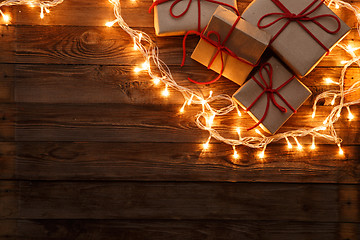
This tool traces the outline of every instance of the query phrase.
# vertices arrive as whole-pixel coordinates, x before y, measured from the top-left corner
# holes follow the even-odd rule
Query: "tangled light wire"
[[[161,82],[166,85],[162,95],[168,96],[168,86],[180,92],[184,97],[184,103],[179,112],[183,112],[186,106],[192,104],[202,105],[202,111],[196,115],[195,122],[198,127],[209,132],[209,138],[203,145],[206,150],[212,138],[232,146],[234,151],[234,157],[238,159],[239,155],[236,150],[236,146],[243,145],[252,148],[263,148],[258,157],[263,158],[265,154],[265,150],[268,144],[285,139],[289,148],[293,148],[289,138],[293,138],[297,145],[298,150],[303,148],[297,138],[312,135],[312,142],[311,149],[315,149],[315,138],[322,138],[333,142],[338,145],[340,154],[344,154],[340,144],[343,141],[337,135],[334,125],[339,119],[341,111],[345,107],[348,111],[350,120],[354,117],[350,110],[350,105],[360,104],[360,99],[350,102],[345,102],[345,96],[360,90],[360,81],[356,81],[352,86],[347,89],[344,88],[344,80],[347,69],[354,63],[360,66],[360,57],[355,54],[356,49],[340,44],[339,47],[348,53],[353,58],[349,61],[347,61],[341,72],[341,76],[336,82],[330,79],[326,79],[337,85],[340,89],[327,91],[318,95],[314,101],[312,118],[315,118],[317,103],[322,99],[332,99],[333,109],[326,118],[322,125],[312,128],[295,130],[268,136],[263,135],[259,130],[255,130],[259,136],[245,137],[241,137],[241,129],[237,128],[238,138],[236,139],[224,138],[212,125],[215,117],[227,114],[236,109],[239,115],[241,115],[237,105],[234,101],[231,96],[223,94],[212,96],[212,91],[206,99],[202,93],[185,87],[178,84],[173,78],[171,72],[168,67],[159,57],[159,49],[147,34],[141,31],[134,30],[128,26],[122,17],[120,0],[108,0],[113,4],[114,8],[115,20],[107,24],[109,27],[116,23],[131,36],[134,42],[134,48],[140,51],[145,60],[141,68],[135,68],[135,71],[147,71],[149,75],[155,83]],[[355,14],[357,21],[357,30],[360,37],[359,21],[360,23],[360,9],[346,2],[339,0],[327,0],[325,4],[337,8],[346,8],[350,10]],[[228,101],[228,105],[219,109],[214,108],[212,103],[223,100]],[[150,62],[159,70],[160,77],[155,75],[152,70]],[[340,99],[338,105],[335,105],[335,99]]]
[[[350,106],[360,104],[360,98],[350,102],[345,102],[345,96],[351,94],[360,90],[360,80],[357,80],[353,85],[346,89],[344,88],[345,76],[348,68],[353,64],[360,66],[360,56],[354,53],[360,48],[355,48],[341,44],[337,45],[342,49],[347,52],[352,59],[346,62],[341,72],[340,78],[336,81],[330,79],[326,79],[328,82],[338,86],[338,90],[332,90],[326,91],[318,95],[314,101],[313,108],[312,118],[315,118],[317,106],[318,102],[322,99],[332,99],[331,103],[333,107],[331,111],[324,121],[322,125],[313,128],[299,129],[269,136],[265,136],[258,129],[254,129],[259,136],[241,137],[241,129],[237,127],[238,138],[232,139],[223,137],[217,130],[212,127],[215,117],[226,115],[235,110],[241,117],[241,113],[237,105],[230,95],[222,94],[213,96],[212,90],[207,98],[203,94],[200,90],[195,90],[182,86],[175,81],[168,66],[159,57],[159,50],[157,46],[149,36],[144,32],[130,28],[121,16],[121,0],[108,0],[113,5],[114,9],[115,20],[106,24],[109,28],[116,23],[134,40],[134,49],[139,51],[143,55],[145,62],[139,67],[135,67],[134,72],[147,71],[155,84],[162,82],[165,86],[163,93],[164,97],[169,95],[168,87],[180,92],[184,98],[184,103],[179,111],[184,113],[184,109],[192,104],[202,106],[202,111],[195,116],[195,123],[201,129],[209,132],[209,137],[203,145],[204,149],[207,149],[212,138],[232,146],[234,151],[234,158],[240,157],[236,150],[236,146],[243,145],[252,148],[263,148],[259,155],[260,159],[265,156],[265,150],[268,144],[285,139],[289,148],[292,148],[291,138],[296,142],[298,150],[303,148],[297,138],[299,137],[312,136],[312,142],[311,149],[315,149],[315,138],[322,138],[333,142],[339,146],[339,154],[344,154],[340,144],[343,141],[337,135],[334,125],[339,119],[341,111],[345,108],[348,110],[348,117],[351,121],[354,117],[350,110]],[[34,0],[7,0],[0,3],[0,12],[6,25],[10,22],[10,17],[1,10],[1,6],[24,5],[28,5],[32,7],[41,7],[40,18],[44,18],[44,12],[49,13],[49,8],[58,5],[65,0],[40,1]],[[354,13],[357,20],[357,31],[360,37],[360,10],[359,8],[341,0],[325,0],[326,4],[337,9],[342,8],[348,9]],[[227,106],[218,109],[213,106],[217,101],[224,102],[228,102]],[[154,73],[151,68],[151,64],[159,72]],[[335,99],[339,99],[339,104],[335,105]]]
[[[3,10],[2,12],[1,7],[5,6],[22,5],[27,5],[31,7],[39,7],[40,9],[40,18],[43,19],[44,17],[44,13],[50,13],[49,7],[50,8],[62,3],[65,0],[51,0],[47,1],[29,0],[5,0],[0,3],[0,13],[2,16],[5,23],[7,24],[9,23],[11,19],[9,15],[3,13]]]

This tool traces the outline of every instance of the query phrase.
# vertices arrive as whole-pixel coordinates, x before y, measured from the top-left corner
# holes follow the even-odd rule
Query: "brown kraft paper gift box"
[[[270,45],[272,49],[293,71],[297,76],[302,77],[307,75],[321,60],[327,53],[326,48],[330,51],[333,47],[347,35],[351,29],[330,9],[320,0],[254,0],[244,11],[242,18],[255,25],[258,25],[260,19],[263,18],[260,22],[261,29],[265,30],[274,37],[282,28],[289,21],[288,18],[283,18],[276,22],[273,22],[284,16],[285,12],[279,8],[276,4],[282,4],[291,13],[298,15],[302,13],[304,17],[310,18],[315,17],[316,22],[309,20],[299,19],[300,25],[294,18],[275,39]],[[327,30],[335,32],[339,26],[339,31],[335,33],[328,33],[316,23],[322,24]],[[308,29],[321,44],[318,43],[301,25],[301,24]],[[315,3],[307,10],[304,9],[313,3]],[[275,15],[266,16],[264,15],[276,13]]]
[[[197,0],[191,2],[187,11],[185,11],[188,5],[190,0],[184,0],[180,1],[174,6],[173,11],[174,15],[179,15],[185,12],[183,16],[178,18],[174,18],[170,13],[170,9],[175,0],[169,0],[154,7],[154,24],[155,32],[157,36],[169,36],[184,35],[187,31],[194,30],[198,30],[198,4]],[[200,0],[201,25],[201,29],[203,29],[209,21],[219,4],[214,3],[204,0]],[[237,0],[219,0],[217,1],[232,6],[237,10]],[[156,0],[152,1],[156,3]]]
[[[223,52],[223,59],[224,63],[222,75],[240,85],[245,81],[249,74],[264,52],[270,41],[271,36],[264,31],[260,30],[256,27],[242,19],[240,19],[235,28],[224,45],[236,54],[236,56],[246,61],[244,62],[239,60]],[[215,12],[203,34],[206,37],[209,31],[213,31],[219,34],[221,41],[225,39],[238,17],[232,12],[220,6],[219,6]],[[217,48],[203,39],[201,39],[192,54],[191,58],[208,67],[212,59],[217,52]],[[220,74],[222,66],[221,59],[221,54],[218,54],[209,68],[215,71]],[[211,40],[217,41],[214,37],[210,35]]]
[[[250,116],[258,123],[265,115],[265,118],[259,126],[265,131],[271,134],[275,134],[284,123],[294,114],[294,110],[297,110],[312,94],[310,90],[302,83],[278,60],[274,57],[272,57],[265,63],[271,65],[272,69],[272,89],[276,89],[285,84],[283,87],[276,91],[280,94],[272,93],[277,104],[286,109],[286,112],[280,111],[270,99],[267,92],[252,78],[247,81],[233,96],[236,101],[243,109],[247,109]],[[253,77],[265,87],[266,87],[261,78],[260,74],[260,70],[265,81],[270,87],[270,76],[265,70],[269,65],[258,70]],[[280,98],[280,96],[284,98],[293,109],[293,110]],[[269,100],[269,106],[267,115],[264,114]],[[261,96],[256,102],[256,100],[261,94]]]

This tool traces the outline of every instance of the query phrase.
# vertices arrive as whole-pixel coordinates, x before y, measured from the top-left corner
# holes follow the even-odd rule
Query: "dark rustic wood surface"
[[[10,26],[0,25],[0,239],[182,239],[285,239],[332,239],[353,240],[360,239],[360,123],[359,106],[351,107],[356,119],[348,121],[345,114],[335,126],[344,141],[345,156],[339,156],[337,146],[319,139],[316,151],[289,151],[283,141],[267,147],[265,160],[260,161],[257,156],[258,150],[239,147],[240,160],[233,160],[230,146],[215,141],[211,142],[209,151],[203,153],[201,144],[207,139],[208,134],[196,128],[193,115],[200,109],[192,106],[183,116],[177,113],[183,101],[180,94],[173,91],[167,100],[160,96],[161,88],[153,85],[146,73],[133,74],[133,67],[144,60],[132,47],[132,40],[117,27],[107,28],[104,23],[113,19],[112,5],[107,0],[65,0],[41,21],[38,9],[22,6],[2,9],[11,13],[13,20]],[[161,57],[170,67],[175,78],[183,85],[207,92],[232,94],[239,87],[224,78],[212,86],[194,86],[185,80],[187,76],[214,77],[202,66],[188,59],[185,68],[179,68],[181,56],[181,37],[155,38],[153,27],[153,16],[146,12],[152,0],[122,0],[123,16],[130,26],[147,32],[157,43],[161,50]],[[330,102],[321,102],[315,120],[310,118],[314,96],[335,86],[323,84],[324,76],[338,78],[341,72],[341,60],[348,58],[341,49],[335,48],[303,82],[313,91],[314,95],[284,126],[281,131],[319,125],[331,109]],[[233,113],[228,116],[216,119],[213,125],[227,136],[234,136],[232,129],[240,122],[247,126],[253,122],[245,113],[241,120]],[[346,86],[350,86],[360,75],[360,68],[353,66],[346,75]],[[351,27],[356,27],[354,16],[349,11],[337,12]],[[359,36],[354,30],[343,42],[360,47]],[[299,139],[308,150],[311,137]],[[238,2],[241,13],[251,0]],[[196,44],[196,37],[189,41],[188,54]],[[358,98],[360,93],[349,95],[347,100]],[[359,8],[360,1],[349,1]]]

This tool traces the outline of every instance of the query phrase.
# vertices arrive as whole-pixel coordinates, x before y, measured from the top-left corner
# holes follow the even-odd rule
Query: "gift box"
[[[154,8],[154,26],[156,35],[161,36],[167,36],[184,35],[188,31],[193,30],[200,31],[206,26],[219,4],[208,0],[198,0],[194,1],[190,0],[154,0],[154,2],[150,9]],[[228,8],[231,9],[238,14],[237,8],[237,4],[236,0],[219,0],[215,2],[221,3]]]
[[[324,4],[322,0],[254,0],[244,11],[242,18],[256,25],[273,36],[272,41],[270,45],[272,49],[293,71],[298,76],[302,77],[308,74],[334,46],[348,34],[351,28],[344,23],[337,15]]]
[[[247,111],[250,116],[257,122],[253,127],[249,128],[249,130],[259,126],[265,131],[271,134],[275,134],[278,130],[297,110],[312,94],[310,90],[302,83],[278,60],[274,57],[271,57],[267,62],[261,65],[259,69],[252,78],[247,81],[233,96],[233,97],[240,106]]]
[[[264,52],[270,42],[271,36],[264,31],[260,30],[255,26],[247,22],[239,17],[231,11],[219,6],[215,12],[204,32],[200,35],[201,39],[190,57],[195,60],[236,83],[242,85]]]

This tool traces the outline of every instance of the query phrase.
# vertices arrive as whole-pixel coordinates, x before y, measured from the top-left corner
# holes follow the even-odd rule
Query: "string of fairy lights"
[[[241,131],[240,127],[233,128],[236,134],[236,138],[227,138],[222,135],[213,127],[213,123],[216,117],[223,116],[235,110],[241,118],[241,111],[231,96],[224,94],[214,95],[211,90],[206,98],[203,92],[185,87],[177,83],[173,77],[169,68],[164,61],[159,58],[159,49],[152,39],[145,32],[130,28],[121,16],[121,0],[108,0],[113,5],[115,20],[105,23],[106,26],[111,27],[116,23],[132,38],[134,51],[138,51],[144,57],[144,61],[141,65],[134,67],[134,72],[147,72],[149,76],[155,85],[164,84],[164,89],[161,94],[166,98],[170,95],[169,88],[179,91],[184,96],[184,102],[179,110],[181,114],[192,105],[200,105],[202,110],[195,117],[195,123],[199,128],[208,132],[209,136],[203,146],[204,150],[208,150],[211,139],[215,139],[232,146],[234,152],[232,156],[236,159],[240,157],[236,147],[241,145],[253,148],[260,149],[259,158],[264,158],[266,148],[270,143],[280,141],[285,141],[289,149],[293,149],[293,144],[297,144],[297,150],[301,150],[305,147],[300,143],[299,138],[307,136],[312,136],[312,143],[309,148],[313,150],[316,149],[316,138],[322,138],[337,144],[340,156],[344,154],[341,144],[342,140],[338,135],[334,125],[339,119],[343,110],[346,109],[348,121],[352,121],[355,117],[349,108],[354,105],[360,104],[360,97],[353,101],[347,102],[345,97],[360,90],[360,80],[356,80],[350,87],[345,88],[345,76],[348,69],[351,65],[356,64],[360,67],[360,55],[355,54],[360,48],[355,48],[349,45],[339,44],[338,46],[348,54],[351,59],[340,63],[344,64],[339,79],[324,78],[324,83],[333,85],[334,89],[323,92],[316,97],[313,106],[313,111],[309,118],[315,118],[318,104],[320,100],[331,100],[332,109],[324,120],[321,125],[311,128],[303,128],[276,134],[271,136],[266,136],[259,130],[255,128],[256,135],[243,137]],[[40,8],[40,18],[44,18],[44,13],[49,13],[49,8],[53,7],[63,2],[63,0],[44,1],[28,0],[7,0],[0,3],[0,12],[2,16],[4,24],[11,24],[11,17],[6,13],[1,10],[2,6],[23,5]],[[357,20],[357,31],[360,37],[360,9],[352,4],[339,0],[326,0],[325,3],[330,7],[337,9],[345,8],[353,12]],[[228,102],[226,106],[218,109],[214,106],[217,101]],[[135,2],[138,0],[130,0]]]
[[[9,14],[4,13],[1,9],[1,7],[5,6],[22,5],[27,5],[30,7],[39,7],[40,9],[40,18],[43,19],[45,15],[45,13],[50,13],[49,7],[50,8],[62,3],[64,0],[41,1],[31,0],[5,0],[0,3],[0,13],[2,17],[5,24],[7,24],[11,23],[11,18]]]

